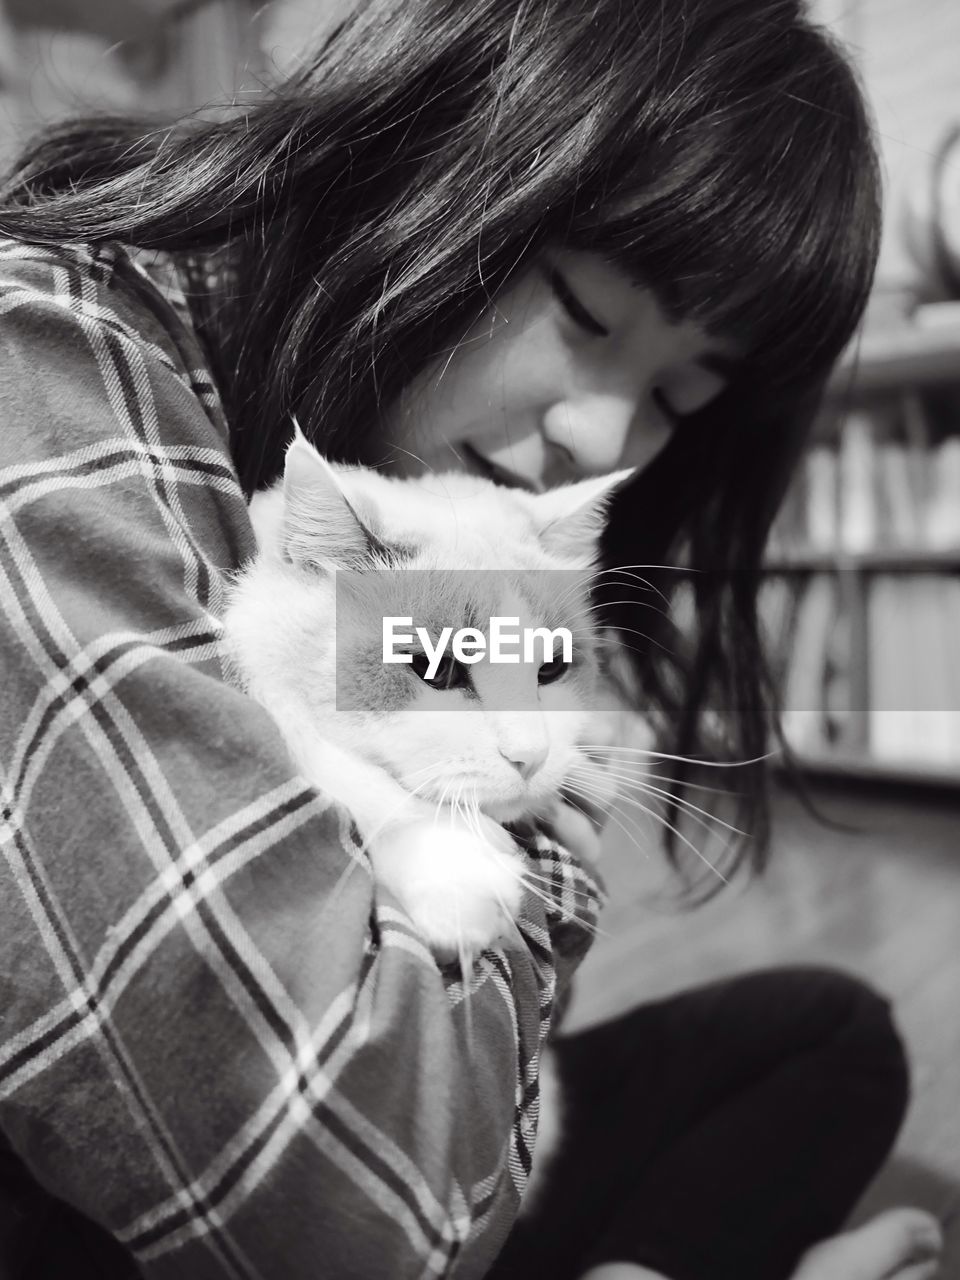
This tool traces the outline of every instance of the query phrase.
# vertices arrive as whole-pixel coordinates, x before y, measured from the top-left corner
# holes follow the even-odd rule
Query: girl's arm
[[[222,1277],[483,1274],[510,1227],[530,1163],[536,1113],[538,1052],[549,1023],[559,939],[574,958],[587,936],[571,917],[588,882],[568,858],[545,846],[540,856],[559,900],[549,913],[529,897],[521,945],[483,956],[468,1000],[454,971],[443,976],[395,903],[378,895],[346,824],[294,771],[270,717],[224,680],[217,651],[223,574],[253,550],[245,508],[225,450],[222,422],[195,350],[158,304],[145,307],[130,265],[108,252],[34,250],[0,245],[0,786],[0,1133],[39,1183],[115,1233],[150,1277]]]

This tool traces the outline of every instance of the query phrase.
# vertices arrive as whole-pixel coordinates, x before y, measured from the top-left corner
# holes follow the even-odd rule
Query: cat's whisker
[[[691,791],[695,790],[714,795],[730,797],[736,797],[738,793],[728,788],[714,787],[701,783],[696,783],[650,771],[665,767],[665,762],[614,758],[613,764],[625,769],[630,766],[635,766],[645,774],[649,774],[656,783],[672,786]],[[618,750],[630,750],[626,748],[607,748],[605,751],[599,748],[593,748],[586,757],[594,761],[599,769],[611,767],[604,757]]]
[[[681,815],[685,816],[712,835],[716,835],[719,828],[733,835],[748,840],[750,833],[708,811],[703,810],[680,797],[673,796],[669,791],[642,787],[631,788],[651,798],[652,802],[665,801],[676,806]],[[628,795],[622,797],[626,803],[635,798]],[[631,787],[630,783],[625,783],[626,787]]]
[[[637,636],[660,649],[663,653],[671,657],[675,657],[676,653],[661,641],[650,635],[636,628],[626,627],[617,627],[618,632]],[[625,646],[621,641],[619,647],[628,647],[635,652],[643,652],[640,648],[634,645]],[[579,634],[583,634],[590,638],[591,632],[581,633],[573,629],[572,634],[575,638]]]
[[[438,765],[429,775],[420,782],[414,786],[406,788],[411,796],[416,796],[420,797],[424,788],[428,786],[438,777],[442,776],[443,770],[443,765]],[[421,797],[429,803],[429,799],[425,797]]]
[[[422,773],[441,772],[445,765],[441,762],[432,762],[415,769],[406,776],[411,777],[415,777]]]
[[[622,831],[632,846],[649,861],[651,853],[645,842],[646,833],[642,828],[634,815],[621,809],[617,804],[606,804],[607,819]],[[573,804],[577,796],[590,806],[596,802],[588,791],[580,791],[576,785],[571,785],[566,792],[568,802]]]
[[[454,810],[461,816],[465,824],[472,833],[477,836],[481,844],[485,846],[485,842],[483,839],[478,809],[470,803],[470,798],[466,793],[467,784],[461,779],[458,784],[458,789],[453,801]]]
[[[688,813],[691,818],[709,830],[710,824],[722,827],[737,836],[748,838],[750,834],[681,796],[675,795],[665,788],[653,786],[629,775],[607,768],[604,775],[615,779],[623,786],[650,796],[657,796],[665,799]],[[594,776],[583,766],[574,766],[570,771],[570,776],[588,778]]]
[[[553,895],[539,888],[533,881],[537,873],[532,873],[526,868],[519,870],[508,864],[504,864],[504,870],[517,882],[526,888],[548,908],[555,908],[556,904]],[[473,818],[475,822],[474,829],[486,850],[486,843],[483,838],[479,820],[480,814],[479,806],[477,804],[473,811]],[[489,857],[496,857],[494,850],[489,849]],[[501,904],[507,915],[505,905]]]
[[[592,751],[617,751],[646,756],[665,761],[673,761],[698,767],[732,769],[765,762],[779,755],[779,751],[774,750],[755,757],[731,761],[722,761],[710,760],[689,756],[683,756],[645,748],[611,746],[609,743],[579,743],[580,748]]]
[[[517,871],[508,863],[502,863],[503,870],[525,889],[532,893],[548,910],[556,908],[556,901],[552,893],[540,888],[534,881],[541,879],[548,884],[552,883],[547,876],[540,876],[526,868]],[[495,851],[487,845],[482,832],[479,803],[475,795],[461,797],[463,804],[462,812],[465,820],[477,836],[485,853],[492,858],[496,857]],[[515,924],[508,905],[498,893],[497,897],[503,916]],[[586,890],[574,890],[573,892],[582,896],[585,902],[592,900],[590,894]],[[584,927],[590,927],[587,922],[582,921]]]
[[[569,571],[559,571],[564,574],[565,579],[570,583],[555,598],[551,591],[551,599],[555,599],[557,603],[565,603],[573,599],[580,601],[585,599],[589,596],[590,584],[595,575],[590,571],[581,571],[573,582],[569,582]],[[548,570],[552,578],[557,571]]]
[[[608,932],[600,928],[598,923],[590,920],[582,913],[593,903],[588,894],[581,899],[574,900],[571,905],[572,918],[576,920],[578,925],[594,937],[601,937],[608,936]],[[546,911],[556,914],[559,908],[558,900],[551,894],[538,889],[523,878],[520,883],[522,887],[542,903]]]
[[[602,652],[620,653],[624,646],[622,638],[623,634],[636,634],[646,638],[646,633],[636,628],[617,626],[616,628],[610,627],[604,627],[595,633],[595,644],[597,649]]]
[[[365,853],[369,851],[369,847],[385,829],[389,828],[393,820],[397,815],[402,813],[409,803],[410,798],[418,798],[418,793],[423,786],[427,785],[430,779],[428,779],[417,786],[406,791],[402,799],[395,805],[390,808],[386,814],[381,816],[380,820],[369,832],[364,839],[361,846]]]
[[[602,929],[598,923],[590,921],[575,911],[578,904],[574,903],[574,916],[578,926],[595,938],[602,938],[609,937],[609,931]],[[555,913],[558,911],[558,902],[552,895],[546,895],[539,892],[531,885],[524,881],[523,886],[542,902],[545,908]]]
[[[630,813],[630,808],[637,810],[669,830],[718,876],[722,876],[699,849],[680,831],[661,814],[643,804],[633,796],[619,794],[613,799],[607,794],[597,791],[582,780],[574,783],[564,783],[564,787],[575,795],[579,795],[589,804],[600,805],[614,822],[619,818],[636,822],[634,814]],[[617,822],[621,829],[636,845],[640,845],[635,832],[629,832],[622,822]]]
[[[670,602],[669,598],[663,591],[656,587],[647,579],[625,566],[613,566],[597,571],[594,575],[594,580],[609,579],[615,576],[632,582],[636,582],[662,599],[669,608]]]
[[[587,611],[592,607],[598,607],[590,600],[591,590],[588,579],[594,575],[584,575],[584,583],[578,582],[565,588],[555,597],[551,595],[551,603],[556,614],[561,614],[566,607],[572,603],[578,613]]]
[[[447,779],[442,786],[440,794],[436,802],[436,807],[434,815],[434,823],[435,827],[439,825],[440,817],[444,809],[447,793],[455,780]]]
[[[638,570],[648,572],[670,572],[679,574],[684,580],[702,572],[689,566],[649,564],[636,564],[626,563],[607,567],[598,571],[598,575],[605,573],[612,573]],[[648,582],[652,589],[658,590]]]
[[[347,882],[351,877],[362,869],[362,864],[356,859],[351,857],[336,880],[324,905],[324,909],[328,911],[334,907]]]
[[[677,796],[663,787],[652,787],[640,782],[633,782],[626,777],[622,784],[645,795],[656,796],[670,804],[675,804],[703,827],[721,827],[733,836],[740,836],[746,840],[750,839],[750,831],[744,831],[708,809],[702,809],[684,796]]]
[[[472,1053],[473,1041],[473,1027],[471,1002],[473,973],[473,955],[465,946],[461,921],[459,902],[456,902],[456,916],[458,943],[458,955],[463,991],[465,1030],[468,1048]],[[463,793],[465,785],[462,779],[452,779],[444,789],[444,796],[451,786],[455,787],[450,802],[450,811],[451,821],[458,815],[463,816]]]
[[[668,596],[648,580],[631,571],[631,566],[614,566],[606,568],[594,569],[581,574],[576,583],[572,585],[559,597],[564,602],[570,599],[581,600],[591,595],[593,587],[603,580],[607,583],[613,582],[629,588],[636,582],[661,599],[665,607],[661,609],[657,606],[633,597],[628,603],[654,608],[666,615],[670,610],[671,602]]]
[[[473,976],[473,954],[467,949],[464,939],[458,902],[456,906],[457,942],[457,949],[463,993],[464,1023],[466,1041],[469,1052],[472,1056],[473,1044],[472,984]]]
[[[663,642],[637,628],[623,626],[616,627],[617,635],[636,635],[654,645],[669,657],[676,657],[676,653]],[[630,601],[619,600],[615,601],[598,603],[587,607],[588,612],[601,610],[611,605],[634,603]],[[628,646],[639,652],[636,646]]]
[[[625,569],[651,571],[666,571],[677,572],[684,575],[700,574],[701,571],[687,565],[642,563],[626,563],[611,567],[615,569]]]
[[[729,832],[733,835],[746,838],[747,834],[732,825],[713,815],[703,816],[699,813],[688,809],[679,808],[678,821],[684,818],[694,823],[710,837],[721,842],[725,851],[729,846],[727,841],[720,833],[720,829]],[[635,795],[619,792],[614,802],[607,795],[597,796],[595,802],[608,810],[615,804],[625,807],[633,806],[656,821],[668,826],[663,814],[662,798],[657,796],[649,796],[651,804],[658,807],[652,808],[645,804]],[[581,780],[581,785],[586,785],[589,789],[589,784]]]
[[[406,774],[405,787],[410,790],[410,782],[422,775],[426,775],[417,785],[419,789],[437,777],[443,776],[446,765],[442,762],[435,762],[416,769]]]
[[[530,883],[531,888],[539,882],[552,888],[554,883],[553,878],[544,874],[531,871],[528,867],[519,876],[520,881],[525,884]],[[572,886],[568,890],[574,897],[583,899],[585,903],[592,901],[593,895],[587,890]]]
[[[661,813],[645,805],[634,796],[621,796],[622,803],[628,806],[632,805],[653,820],[668,828],[682,840],[701,861],[725,883],[729,883],[719,870],[693,842],[683,835],[679,828],[667,822]],[[700,819],[698,825],[704,827],[712,838],[719,843],[724,854],[729,853],[730,843],[710,828]],[[697,821],[692,815],[688,815],[692,820]]]
[[[658,617],[669,619],[671,616],[670,612],[655,601],[642,599],[637,596],[629,596],[626,600],[611,601],[605,598],[593,599],[583,607],[584,612],[601,612],[613,604],[625,604],[637,609],[642,609],[654,612]],[[616,581],[606,585],[613,587],[618,587],[627,591],[631,590],[631,584],[627,582]],[[612,623],[609,629],[614,630],[619,629]]]
[[[608,819],[614,823],[626,836],[629,841],[645,856],[649,858],[649,850],[644,849],[637,831],[625,825],[624,818],[628,817],[632,819],[632,815],[625,815],[621,816],[615,805],[608,805],[604,797],[604,806]],[[584,789],[574,783],[569,785],[565,784],[565,790],[569,803],[586,817],[590,816],[588,812],[575,803],[575,798],[580,798],[589,805],[595,805],[597,798]]]
[[[652,636],[638,628],[626,627],[619,627],[616,641],[602,639],[594,626],[585,627],[573,625],[567,628],[574,639],[586,640],[597,652],[606,650],[619,651],[624,647],[621,635],[633,634],[652,641]]]
[[[517,874],[518,882],[539,901],[549,911],[557,912],[558,902],[554,895],[542,889],[530,880],[528,871]],[[577,920],[580,926],[595,936],[601,936],[602,932],[597,926],[577,915]]]
[[[635,567],[661,569],[674,569],[670,566],[639,566],[622,565],[602,568],[592,572],[591,576],[594,586],[612,583],[627,586],[638,584],[658,597],[664,603],[662,608],[650,602],[633,597],[629,601],[623,602],[638,607],[656,608],[663,616],[669,616],[672,609],[672,602],[669,596],[649,580],[632,571]]]
[[[622,795],[610,806],[612,810],[618,808],[620,804],[630,804],[671,832],[701,861],[725,884],[730,883],[723,874],[684,834],[681,830],[655,811],[634,798]],[[587,794],[583,797],[589,801],[591,797]]]
[[[660,616],[665,617],[669,616],[665,611],[645,602],[640,602],[633,598],[617,600],[611,601],[607,600],[591,602],[584,605],[583,612],[596,612],[612,606],[620,604],[625,605],[630,605],[654,609]]]
[[[508,914],[507,919],[507,925],[516,943],[522,948],[526,945],[523,933],[520,927],[519,920]]]

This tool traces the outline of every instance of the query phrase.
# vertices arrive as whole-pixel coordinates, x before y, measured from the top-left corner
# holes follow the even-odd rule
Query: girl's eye
[[[570,665],[561,659],[543,663],[540,667],[538,673],[538,684],[543,685],[549,684],[560,678],[568,669]]]
[[[469,683],[468,673],[464,667],[448,654],[443,655],[432,678],[428,678],[429,660],[425,653],[413,653],[411,667],[414,673],[429,687],[437,689],[448,689],[466,687]]]
[[[580,327],[593,336],[602,337],[609,336],[609,331],[580,301],[561,274],[554,267],[548,270],[548,278],[551,289],[562,306],[572,320]]]

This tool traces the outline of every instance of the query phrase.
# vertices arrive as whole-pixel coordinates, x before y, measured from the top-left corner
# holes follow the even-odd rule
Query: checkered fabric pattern
[[[0,855],[0,1143],[41,1186],[116,1234],[150,1278],[482,1276],[511,1227],[530,1165],[538,1112],[538,1057],[551,1020],[556,984],[587,950],[598,889],[571,857],[539,835],[526,851],[547,901],[528,893],[518,944],[483,954],[466,989],[456,968],[440,971],[397,904],[375,887],[347,820],[294,773],[272,720],[227,681],[217,650],[225,575],[254,551],[252,532],[228,452],[226,427],[211,376],[178,300],[119,246],[41,248],[0,241]]]

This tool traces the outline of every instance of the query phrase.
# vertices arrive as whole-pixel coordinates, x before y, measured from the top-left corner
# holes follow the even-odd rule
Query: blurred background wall
[[[917,278],[918,266],[907,247],[905,217],[922,216],[927,207],[927,190],[933,156],[950,126],[960,124],[960,3],[956,0],[813,0],[812,9],[817,18],[836,32],[851,50],[858,64],[874,114],[884,164],[887,195],[885,239],[880,273],[881,283],[892,288],[910,286]]]

